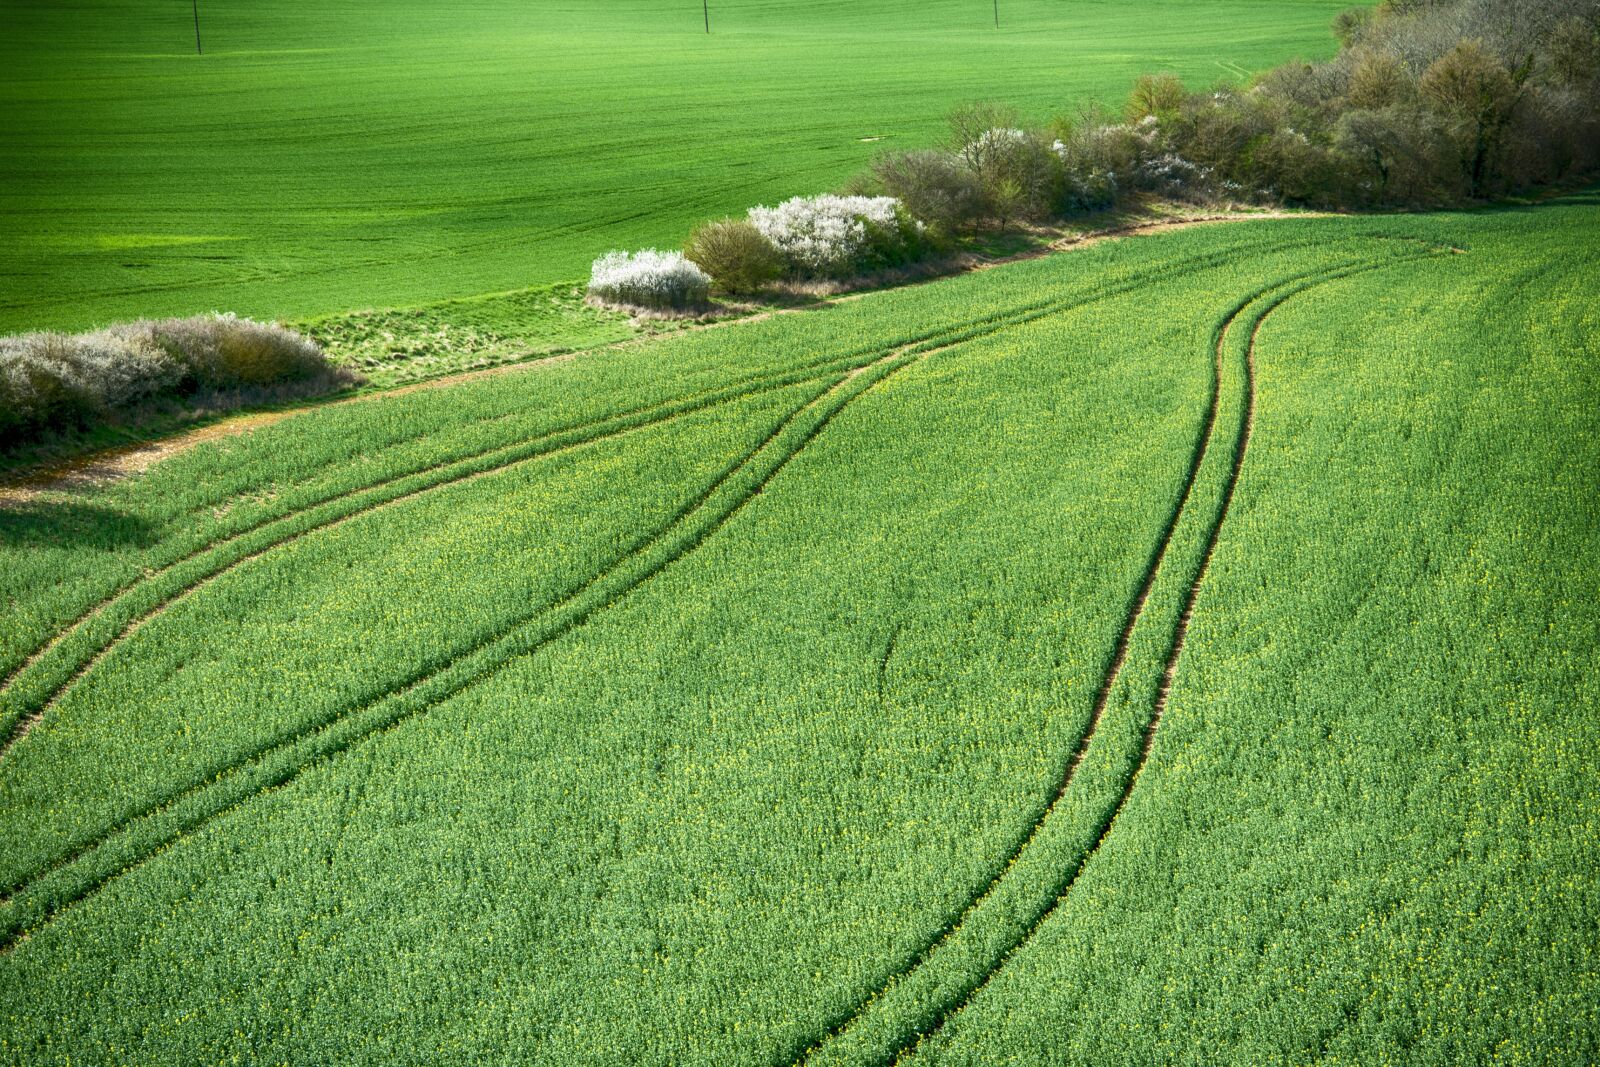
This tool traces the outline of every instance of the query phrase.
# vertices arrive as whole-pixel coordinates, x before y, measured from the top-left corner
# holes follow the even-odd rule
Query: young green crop
[[[1050,296],[992,286],[993,304],[977,308],[960,303],[947,307],[930,295],[901,294],[896,302],[926,326],[885,335],[871,303],[836,311],[817,334],[789,324],[725,338],[717,334],[658,349],[675,355],[665,376],[655,361],[590,357],[566,374],[503,386],[491,381],[416,398],[382,401],[376,406],[337,407],[306,416],[312,440],[289,457],[275,457],[264,474],[252,460],[250,439],[158,471],[164,491],[142,494],[131,515],[106,508],[45,508],[43,521],[27,509],[6,515],[18,537],[0,576],[0,588],[24,605],[0,643],[0,663],[9,671],[0,685],[0,736],[55,697],[72,676],[146,614],[201,579],[360,511],[543,454],[551,448],[835,368],[846,369],[900,345],[949,340],[1014,323],[1087,298],[1097,291],[1141,285],[1149,275],[1120,267],[1114,252],[1097,261],[1097,276]],[[1252,253],[1263,243],[1259,237],[1216,247],[1163,268],[1170,272]],[[294,485],[276,484],[284,461],[292,464]],[[106,548],[126,541],[139,550],[107,557]],[[749,365],[751,349],[769,354],[766,364]],[[574,379],[597,381],[597,388],[573,390]],[[560,392],[540,403],[552,382]]]
[[[111,648],[0,762],[6,901],[0,904],[0,1056],[9,1060],[706,1062],[878,1061],[904,1048],[926,1062],[1272,1059],[1465,1058],[1496,1043],[1541,1059],[1593,1059],[1594,862],[1593,614],[1580,594],[1597,572],[1585,472],[1595,467],[1593,202],[1405,218],[1250,223],[1127,241],[538,369],[312,413],[188,454],[79,503],[123,516],[133,541],[5,550],[11,600],[38,608],[14,660],[157,561],[264,521],[285,522],[441,463],[475,463],[559,430],[584,436],[567,451],[484,471],[283,541],[163,607]],[[1070,786],[1056,802],[1133,606],[1125,661]],[[706,404],[608,436],[592,428],[696,398]],[[1146,759],[1144,737],[1168,661],[1176,683]],[[76,528],[38,505],[33,546]],[[1466,1005],[1492,951],[1499,988]],[[1198,574],[1181,656],[1169,654]]]
[[[1250,457],[1146,775],[1095,863],[1030,945],[909,1063],[1097,1063],[1137,1047],[1143,1058],[1194,1061],[1202,1048],[1248,1062],[1586,1062],[1595,1058],[1600,1003],[1593,933],[1600,906],[1590,874],[1600,856],[1594,780],[1597,616],[1590,596],[1597,569],[1593,368],[1600,334],[1591,299],[1600,276],[1593,203],[1452,218],[1446,225],[1469,251],[1404,279],[1381,273],[1353,277],[1278,309],[1259,334],[1260,397]]]

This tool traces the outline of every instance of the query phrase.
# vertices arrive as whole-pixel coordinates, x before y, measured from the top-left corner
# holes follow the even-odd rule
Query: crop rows
[[[37,648],[0,685],[0,759],[84,674],[153,615],[232,569],[305,536],[374,509],[567,449],[653,425],[744,396],[821,380],[828,374],[854,368],[897,347],[970,339],[978,331],[1002,329],[1069,308],[1081,297],[1036,301],[928,332],[812,362],[790,370],[741,378],[724,386],[541,433],[532,438],[438,462],[358,488],[318,494],[300,508],[283,514],[264,516],[213,542],[187,550],[178,546],[108,597],[90,608]],[[1201,268],[1222,258],[1215,254],[1181,262],[1142,280],[1108,287],[1097,298],[1112,296],[1171,272]]]
[[[12,883],[0,904],[8,913],[5,943],[10,943],[29,926],[83,896],[241,800],[282,784],[305,768],[342,751],[354,742],[411,717],[503,666],[511,657],[530,653],[614,601],[671,560],[652,562],[621,588],[597,599],[585,596],[594,586],[609,586],[613,570],[646,553],[677,525],[695,516],[801,413],[796,410],[767,440],[724,473],[663,530],[634,545],[595,577],[536,613],[528,633],[513,631],[487,646],[474,647],[450,663],[405,681],[399,691],[306,727],[227,766],[211,766],[197,783],[168,795],[137,816],[122,818],[105,832],[75,844],[73,851]],[[852,377],[881,363],[951,346],[1058,313],[1074,305],[1072,301],[1040,301],[1009,314],[932,333],[912,343],[897,345],[867,364],[854,354],[823,365]],[[648,422],[640,414],[628,413],[640,422],[608,431],[587,427],[593,435],[555,445],[545,440],[517,447],[515,460],[495,453],[474,461],[469,473],[450,477],[424,471],[438,480],[421,488],[388,486],[391,501],[569,447],[662,421],[745,394],[726,390],[709,398],[694,398]],[[366,502],[331,520],[313,512],[292,516],[316,530],[379,505]],[[183,594],[201,588],[214,577],[260,555],[264,548],[241,555],[181,589]],[[815,382],[820,376],[801,371],[745,389],[750,392]],[[126,625],[107,647],[136,630],[164,602]],[[838,409],[831,406],[795,449],[821,429]],[[57,688],[45,708],[71,686],[81,672]],[[749,491],[753,493],[787,461],[787,456]],[[677,554],[693,549],[700,537],[680,543]],[[743,502],[745,496],[707,530],[707,534]],[[129,833],[134,823],[154,826]],[[115,838],[127,842],[119,847],[107,847]],[[237,541],[223,547],[239,553]],[[215,784],[237,777],[237,784]]]
[[[1565,579],[1594,555],[1570,536],[1580,520],[1566,447],[1577,443],[1572,376],[1590,339],[1569,300],[1597,277],[1595,260],[1527,215],[1473,220],[1473,257],[1357,276],[1304,300],[1267,305],[1251,333],[1261,397],[1226,536],[1211,558],[1202,610],[1179,635],[1187,666],[1157,691],[1163,740],[1140,766],[1141,785],[1064,899],[997,971],[904,1058],[913,1063],[1099,1062],[1131,1046],[1158,1060],[1204,1046],[1231,1060],[1463,1062],[1495,1048],[1531,1062],[1581,1061],[1592,1056],[1592,954],[1579,947],[1595,902],[1571,891],[1571,874],[1595,854],[1594,836],[1547,805],[1589,807],[1591,796],[1555,767],[1593,729],[1549,701],[1572,677],[1563,651],[1586,627],[1549,596]],[[1543,599],[1549,624],[1534,630],[1509,621]],[[1539,1002],[1540,1022],[1526,1026],[1504,1009]],[[1556,247],[1535,252],[1536,232],[1549,233]],[[1141,1004],[1119,1016],[1091,1005]],[[1546,515],[1536,530],[1525,525],[1531,507]]]
[[[967,336],[969,331],[1003,327],[1072,306],[1072,298],[1027,303],[918,336],[910,336],[772,373],[744,376],[712,389],[540,432],[530,438],[438,459],[372,482],[301,494],[292,510],[274,509],[252,518],[248,512],[226,534],[196,546],[183,535],[103,600],[93,604],[20,661],[0,685],[0,758],[87,670],[151,616],[211,579],[288,542],[379,507],[543,456],[759,392],[819,379],[830,371],[848,369],[893,347]],[[498,413],[488,418],[503,441],[524,420]],[[1171,265],[1171,270],[1198,269],[1223,259],[1216,253]],[[1100,296],[1114,296],[1131,283],[1106,287]]]
[[[392,402],[392,415],[287,420],[223,459],[198,451],[104,498],[152,521],[147,539],[99,556],[120,577],[152,554],[202,548],[180,517],[208,494],[166,489],[226,467],[223,492],[279,491],[204,525],[214,540],[416,470],[764,379],[789,381],[367,510],[267,551],[162,609],[90,669],[0,766],[8,950],[0,956],[0,1060],[470,1062],[509,1048],[542,1062],[1090,1062],[1178,1058],[1199,1047],[1231,1060],[1472,1059],[1495,1043],[1547,1061],[1592,1059],[1592,815],[1591,618],[1578,595],[1593,569],[1592,408],[1584,405],[1596,260],[1582,238],[1590,204],[1503,213],[1290,222],[1113,244],[564,366]],[[27,579],[62,606],[97,552],[61,549],[62,590]],[[362,435],[395,443],[376,465],[355,461]]]
[[[1148,756],[1183,645],[1184,635],[1229,507],[1247,447],[1254,396],[1253,363],[1254,337],[1265,317],[1285,300],[1315,285],[1387,264],[1381,262],[1324,269],[1284,279],[1243,299],[1220,320],[1215,330],[1215,360],[1209,405],[1178,499],[1153,552],[1103,676],[1089,720],[1062,772],[1059,788],[991,882],[927,945],[801,1058],[807,1063],[885,1063],[895,1061],[940,1027],[995,975],[1059,904],[1114,823]],[[1064,804],[1079,769],[1090,756],[1105,712],[1116,693],[1118,721],[1107,746],[1114,755],[1097,759],[1085,775],[1088,798]],[[1242,331],[1250,338],[1229,377],[1236,382],[1225,405],[1221,394],[1225,349],[1239,319],[1253,306],[1259,307]],[[1141,640],[1132,676],[1125,684],[1121,676],[1138,629]],[[1149,634],[1170,634],[1163,659],[1153,661]],[[1187,514],[1186,535],[1178,538],[1177,563],[1163,576],[1162,567]],[[1235,416],[1220,443],[1212,435],[1219,417]],[[1194,508],[1189,507],[1203,468],[1209,471]],[[1402,263],[1416,257],[1396,256],[1391,262]],[[1153,592],[1157,603],[1146,615]]]

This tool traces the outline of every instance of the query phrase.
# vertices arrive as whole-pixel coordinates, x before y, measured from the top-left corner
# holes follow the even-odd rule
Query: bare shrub
[[[981,194],[981,217],[1003,223],[1014,217],[1093,210],[1133,190],[1193,201],[1279,200],[1322,206],[1439,206],[1593,174],[1600,169],[1600,0],[1384,0],[1375,8],[1351,8],[1334,21],[1342,46],[1336,59],[1283,64],[1258,76],[1247,89],[1227,85],[1189,94],[1172,74],[1138,78],[1120,116],[1092,110],[1052,125],[1049,145],[1018,125],[1015,111],[994,103],[966,105],[951,114],[948,152],[886,156],[873,170],[878,180],[932,219],[960,219],[971,210],[960,172],[967,171]]]
[[[1574,87],[1592,87],[1600,73],[1600,35],[1592,24],[1574,15],[1562,20],[1550,35],[1547,52],[1547,60],[1552,77],[1561,84]]]
[[[932,150],[920,150],[880,156],[873,164],[873,173],[886,193],[899,199],[914,216],[947,233],[956,233],[970,226],[982,216],[984,208],[983,190],[977,176],[957,157],[947,152]]]
[[[1062,160],[1043,137],[1030,131],[1008,130],[991,153],[986,181],[985,194],[989,209],[1002,225],[1016,218],[1038,218],[1047,215],[1054,208],[1063,184]]]
[[[949,147],[977,177],[981,185],[985,182],[989,165],[995,152],[1003,148],[1003,141],[996,138],[995,131],[1012,131],[1018,128],[1018,117],[1015,108],[992,102],[976,102],[960,106],[951,111],[947,119],[949,130]]]
[[[356,380],[331,366],[318,346],[286,327],[225,315],[212,315],[118,324],[79,335],[43,332],[0,338],[0,441],[9,444],[47,432],[69,430],[94,422],[137,413],[143,405],[194,397],[200,392],[232,391],[231,407],[257,400],[260,387],[312,381],[327,387]]]

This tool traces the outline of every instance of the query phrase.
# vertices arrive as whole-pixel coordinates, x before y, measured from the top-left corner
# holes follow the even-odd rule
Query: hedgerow
[[[1353,209],[1454,204],[1580,178],[1600,167],[1600,0],[1445,0],[1435,3],[1387,3],[1338,18],[1341,52],[1326,63],[1289,63],[1261,74],[1244,87],[1231,82],[1191,92],[1173,75],[1141,76],[1117,117],[1092,108],[1054,121],[1047,135],[1020,127],[1015,111],[997,104],[968,105],[952,112],[946,149],[886,155],[872,165],[875,179],[949,226],[960,227],[1099,210],[1136,191],[1196,202],[1274,202]]]

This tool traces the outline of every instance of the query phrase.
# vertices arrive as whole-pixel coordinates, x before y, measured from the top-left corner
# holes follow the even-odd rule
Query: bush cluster
[[[1041,133],[1020,127],[1014,110],[995,104],[972,104],[958,109],[949,117],[950,135],[944,147],[888,154],[874,161],[869,181],[903,203],[914,216],[927,222],[938,235],[953,235],[985,223],[1005,224],[1048,217],[1060,213],[1073,188],[1050,141]]]
[[[682,310],[703,307],[708,302],[711,279],[702,269],[679,252],[647,249],[632,254],[624,251],[613,251],[593,261],[589,288],[590,294],[607,303],[663,310]]]
[[[794,197],[774,207],[751,207],[745,219],[729,218],[700,224],[689,236],[683,254],[648,250],[632,255],[616,251],[595,262],[588,292],[604,302],[669,310],[704,306],[713,282],[720,291],[733,294],[755,293],[781,277],[797,280],[842,279],[909,264],[927,257],[936,247],[923,223],[893,197],[827,194],[809,197]]]
[[[872,167],[872,181],[926,221],[950,233],[980,225],[1076,214],[1110,206],[1128,192],[1144,192],[1199,202],[1252,201],[1349,208],[1448,205],[1510,193],[1591,173],[1600,165],[1600,0],[1386,0],[1375,9],[1353,8],[1334,21],[1342,51],[1328,63],[1290,63],[1265,73],[1245,89],[1231,84],[1192,93],[1172,74],[1139,78],[1121,114],[1090,108],[1039,133],[1021,128],[1014,111],[996,104],[968,105],[950,116],[950,137],[943,148],[882,156]]]
[[[917,262],[947,248],[949,239],[982,227],[1057,219],[1110,208],[1130,193],[1194,202],[1278,202],[1334,208],[1445,206],[1565,180],[1600,169],[1600,0],[1384,0],[1375,8],[1352,8],[1333,22],[1342,49],[1330,62],[1280,65],[1245,87],[1230,84],[1192,93],[1171,73],[1141,76],[1118,114],[1093,106],[1038,131],[1024,126],[1013,108],[980,102],[954,110],[942,146],[883,154],[841,193],[797,198],[697,227],[680,254],[614,253],[597,262],[590,292],[612,302],[670,309],[702,305],[712,282],[724,293],[753,293],[777,279],[842,279]]]
[[[1475,0],[1445,3],[1392,2],[1347,13],[1335,23],[1344,45],[1336,58],[1321,64],[1287,64],[1262,75],[1247,89],[1225,87],[1202,93],[1170,93],[1147,105],[1137,90],[1127,117],[1151,123],[1148,137],[1137,147],[1138,165],[1148,169],[1153,159],[1179,161],[1168,179],[1192,196],[1228,195],[1332,207],[1441,206],[1523,190],[1590,172],[1600,161],[1600,0]]]
[[[45,432],[78,429],[157,401],[196,397],[200,393],[253,388],[313,380],[354,380],[331,366],[317,344],[282,326],[224,314],[118,324],[97,331],[72,335],[46,331],[0,338],[0,445],[12,446]]]

